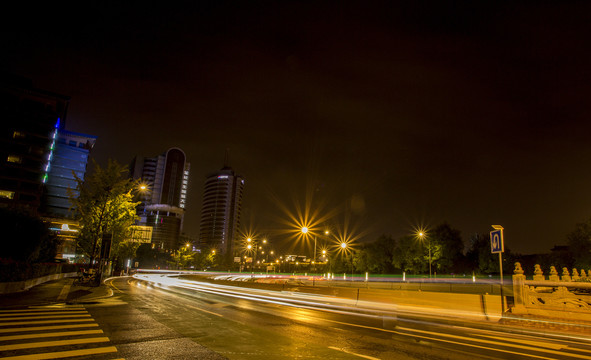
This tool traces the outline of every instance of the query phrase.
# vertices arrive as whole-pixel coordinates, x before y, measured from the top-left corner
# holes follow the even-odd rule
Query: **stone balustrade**
[[[558,274],[555,266],[551,266],[547,278],[539,265],[535,265],[532,280],[527,280],[519,261],[515,265],[513,278],[514,306],[510,311],[515,314],[527,314],[583,321],[591,321],[591,270],[582,270],[573,269],[569,272],[566,267],[562,268],[562,275]]]

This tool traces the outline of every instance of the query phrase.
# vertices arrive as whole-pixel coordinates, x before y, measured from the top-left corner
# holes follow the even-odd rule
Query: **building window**
[[[9,162],[14,163],[18,163],[18,164],[22,163],[22,157],[15,155],[8,155],[7,160]]]
[[[14,196],[15,192],[6,190],[0,190],[0,198],[9,199],[14,199]]]
[[[70,140],[69,143],[69,145],[75,147],[77,146],[77,142],[74,140]]]

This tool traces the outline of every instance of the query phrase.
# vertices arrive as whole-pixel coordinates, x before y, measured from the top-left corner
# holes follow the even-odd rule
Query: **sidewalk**
[[[106,298],[112,296],[113,292],[109,287],[103,284],[99,286],[81,286],[73,285],[74,278],[66,278],[58,280],[50,281],[33,287],[25,291],[7,294],[0,294],[0,308],[4,308],[47,305],[59,303],[76,304],[92,303],[102,298]]]

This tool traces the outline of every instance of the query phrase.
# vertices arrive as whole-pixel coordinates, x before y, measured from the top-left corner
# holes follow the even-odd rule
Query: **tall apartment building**
[[[241,176],[236,174],[230,167],[225,166],[219,171],[211,174],[206,178],[200,224],[199,243],[210,249],[215,250],[228,261],[235,255],[237,250],[235,245],[238,240],[243,189],[244,187],[244,180]]]
[[[0,81],[0,115],[3,124],[0,137],[0,206],[25,211],[31,214],[38,214],[42,199],[45,185],[48,180],[51,164],[56,148],[59,130],[63,129],[70,98],[66,96],[34,88],[30,80],[11,76],[1,76]]]
[[[149,158],[137,157],[133,160],[130,169],[131,176],[135,179],[139,179],[147,185],[147,191],[140,196],[141,203],[137,212],[140,217],[140,225],[147,225],[153,227],[152,237],[151,241],[154,247],[167,250],[175,250],[179,248],[179,237],[182,231],[187,195],[190,167],[190,163],[186,162],[186,154],[179,148],[171,148],[159,156]]]

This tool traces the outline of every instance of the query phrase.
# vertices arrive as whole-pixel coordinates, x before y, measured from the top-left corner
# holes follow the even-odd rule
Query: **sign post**
[[[502,255],[503,251],[504,253],[504,248],[503,227],[499,225],[491,225],[495,230],[490,232],[491,249],[491,253],[499,253],[500,282],[500,289],[501,303],[502,315],[505,311],[505,304],[503,292],[503,278]]]

